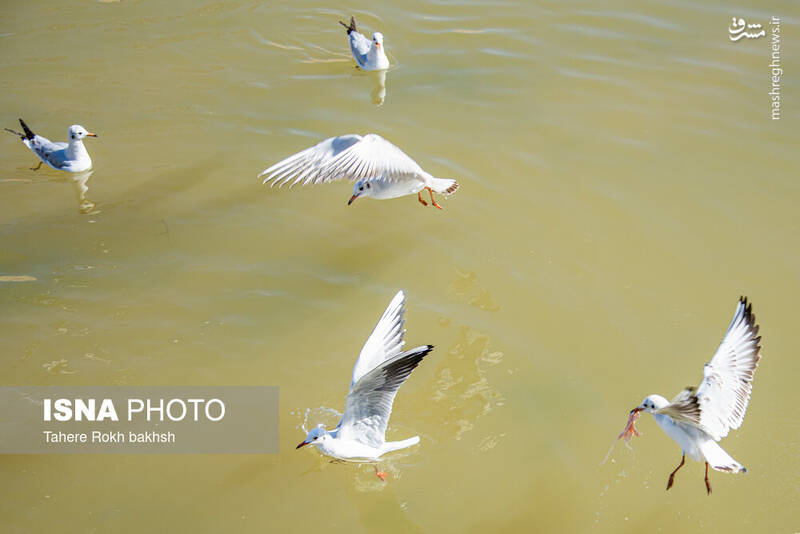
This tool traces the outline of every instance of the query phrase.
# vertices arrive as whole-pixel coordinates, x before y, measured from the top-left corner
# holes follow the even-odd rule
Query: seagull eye
[[[372,187],[370,186],[372,185],[368,183],[366,186],[368,188]]]

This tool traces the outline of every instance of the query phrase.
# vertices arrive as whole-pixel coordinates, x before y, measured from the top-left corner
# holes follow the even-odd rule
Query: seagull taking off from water
[[[289,183],[290,187],[299,183],[316,185],[342,179],[356,181],[348,205],[360,197],[372,197],[378,199],[388,199],[417,193],[419,202],[427,206],[421,195],[423,188],[429,192],[432,204],[437,208],[442,209],[433,196],[433,192],[448,195],[456,191],[459,185],[454,179],[437,178],[425,171],[412,159],[396,146],[376,134],[359,135],[351,134],[327,139],[264,170],[258,176],[265,176],[263,183],[271,182],[271,186]]]
[[[696,460],[705,462],[705,482],[708,494],[712,491],[708,476],[709,466],[716,470],[735,473],[746,472],[745,468],[718,445],[718,441],[727,436],[730,430],[741,426],[751,396],[753,376],[761,356],[759,328],[746,297],[741,297],[730,325],[725,336],[713,357],[704,367],[704,377],[699,387],[685,389],[671,401],[657,394],[647,396],[638,407],[632,410],[628,426],[623,434],[636,433],[633,423],[641,412],[651,413],[664,432],[681,446],[683,454],[680,464],[669,476],[667,490],[673,485],[675,473],[684,465],[686,453]]]
[[[52,142],[41,136],[33,133],[20,117],[19,121],[24,133],[19,132],[6,128],[6,130],[20,137],[23,143],[35,153],[41,161],[38,166],[31,170],[38,170],[43,162],[54,169],[70,172],[82,172],[92,168],[92,161],[82,141],[86,137],[98,137],[93,133],[89,132],[81,125],[71,125],[68,130],[68,143]]]
[[[404,343],[403,336],[405,293],[401,290],[396,294],[383,314],[365,344],[354,367],[350,386],[341,420],[334,430],[329,431],[321,424],[308,432],[307,436],[296,448],[312,445],[317,447],[323,454],[342,460],[351,461],[373,462],[386,453],[406,448],[419,443],[419,436],[395,442],[385,442],[385,433],[391,413],[393,402],[398,390],[425,356],[434,348],[430,345],[424,345],[404,352],[400,351]],[[376,465],[375,472],[384,481],[385,473],[379,472]]]
[[[341,21],[338,22],[346,28],[348,39],[352,54],[357,64],[361,69],[369,71],[376,70],[384,70],[389,68],[389,61],[385,53],[382,33],[378,32],[373,33],[371,41],[358,32],[354,18],[351,16],[349,25]]]

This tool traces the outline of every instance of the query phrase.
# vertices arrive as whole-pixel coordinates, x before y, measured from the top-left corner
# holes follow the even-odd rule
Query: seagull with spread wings
[[[328,432],[322,423],[309,431],[306,437],[296,448],[312,445],[324,454],[341,460],[373,462],[386,453],[416,445],[421,439],[417,436],[400,441],[388,442],[384,438],[396,392],[425,356],[433,349],[433,345],[425,345],[403,352],[404,316],[405,293],[401,290],[395,295],[367,340],[355,364],[343,414],[336,428]],[[375,472],[384,481],[385,473],[379,471],[376,465]]]
[[[759,328],[746,297],[741,297],[732,320],[725,336],[713,357],[704,367],[702,384],[696,388],[691,387],[684,390],[671,401],[657,394],[647,396],[638,407],[631,411],[631,421],[635,420],[640,412],[650,413],[665,433],[680,445],[683,455],[680,464],[669,476],[667,490],[673,485],[675,474],[684,465],[686,453],[695,460],[705,462],[705,481],[707,492],[712,493],[708,475],[709,466],[715,470],[735,473],[746,472],[745,468],[718,445],[718,441],[727,436],[730,430],[737,429],[741,426],[751,396],[753,376],[761,358]],[[635,432],[630,423],[631,432]]]
[[[264,170],[258,176],[266,176],[262,182],[280,186],[289,183],[290,187],[299,183],[316,185],[342,179],[356,181],[348,205],[360,197],[372,197],[378,199],[388,199],[417,193],[419,202],[427,206],[421,195],[423,188],[429,192],[432,204],[437,208],[443,209],[434,199],[433,192],[450,196],[459,186],[456,180],[435,177],[425,171],[399,148],[376,134],[359,135],[351,134],[327,139]]]

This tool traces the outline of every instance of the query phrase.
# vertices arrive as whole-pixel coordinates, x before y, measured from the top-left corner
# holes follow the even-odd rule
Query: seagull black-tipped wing
[[[741,297],[731,323],[722,342],[710,362],[705,365],[703,381],[696,391],[686,390],[680,394],[666,407],[659,411],[679,420],[683,420],[701,428],[717,441],[728,435],[729,431],[740,427],[747,409],[752,389],[752,381],[761,356],[759,329],[751,306],[745,297]]]
[[[348,35],[352,32],[358,32],[357,27],[354,18],[354,16],[351,16],[349,25],[341,21],[339,21],[340,24],[345,27]]]
[[[380,447],[385,441],[385,433],[391,413],[393,402],[399,388],[427,354],[434,348],[430,345],[418,347],[402,353],[384,362],[360,378],[353,387],[347,397],[338,435],[339,439],[352,439],[374,447]]]
[[[35,137],[36,134],[31,130],[23,120],[24,119],[18,118],[19,122],[25,134],[25,138],[31,140]]]
[[[351,392],[361,377],[362,377],[385,361],[400,353],[404,343],[403,338],[405,331],[403,327],[405,323],[404,316],[406,296],[404,291],[400,290],[396,294],[383,313],[363,347],[354,366],[350,386]]]

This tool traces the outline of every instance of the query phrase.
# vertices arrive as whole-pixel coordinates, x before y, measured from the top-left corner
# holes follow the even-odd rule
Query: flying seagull
[[[425,171],[412,159],[397,147],[377,134],[358,135],[350,134],[327,139],[262,171],[257,177],[267,176],[262,182],[280,186],[289,183],[290,187],[299,183],[316,185],[342,179],[356,181],[348,205],[360,197],[371,197],[379,199],[388,199],[417,193],[419,202],[427,206],[421,195],[423,188],[429,192],[432,204],[437,208],[442,209],[433,196],[433,192],[448,195],[456,191],[459,185],[454,179],[437,178]]]
[[[647,396],[638,407],[631,411],[627,432],[634,432],[633,423],[640,412],[650,413],[665,433],[680,445],[683,454],[680,464],[669,476],[667,490],[672,487],[676,473],[684,465],[686,453],[695,460],[705,462],[705,482],[708,495],[712,491],[708,476],[709,466],[715,470],[736,473],[747,470],[716,443],[728,435],[729,431],[741,427],[751,394],[753,377],[761,357],[759,328],[746,297],[741,297],[732,320],[723,340],[711,360],[704,366],[703,379],[699,387],[685,389],[671,401],[657,394]]]
[[[23,143],[35,153],[41,161],[38,166],[31,170],[38,170],[43,162],[54,169],[70,172],[82,172],[92,168],[92,161],[82,141],[86,137],[98,137],[93,133],[89,132],[81,125],[71,125],[68,130],[68,142],[53,142],[33,132],[20,117],[19,121],[24,133],[19,132],[6,128],[6,130],[20,137]]]
[[[382,33],[378,32],[373,33],[371,41],[358,32],[354,18],[351,16],[349,25],[341,21],[338,22],[345,27],[347,32],[348,40],[352,54],[357,64],[361,69],[369,71],[374,70],[384,70],[389,68],[389,61],[384,50]]]
[[[309,431],[306,437],[296,448],[313,445],[323,454],[346,461],[375,462],[384,454],[409,447],[419,442],[419,436],[400,441],[390,442],[385,441],[385,433],[391,413],[393,402],[398,390],[421,361],[434,347],[430,345],[423,345],[402,353],[405,294],[402,290],[395,295],[367,340],[354,366],[349,391],[346,398],[344,412],[336,428],[328,432],[322,423]],[[375,472],[384,481],[385,473],[379,472],[376,465]]]

